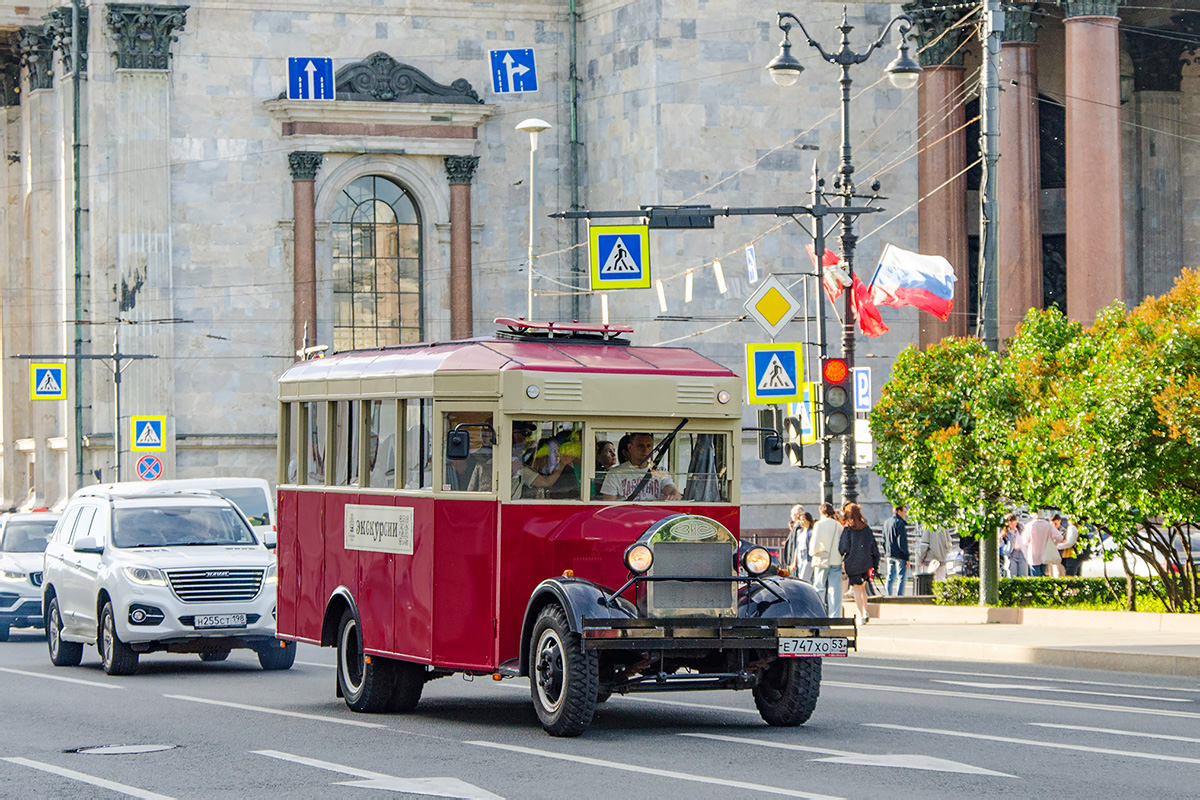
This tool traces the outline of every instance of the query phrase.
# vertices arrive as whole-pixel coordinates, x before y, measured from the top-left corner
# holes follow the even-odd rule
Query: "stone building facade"
[[[0,508],[60,504],[74,487],[115,477],[114,430],[122,437],[121,479],[134,478],[128,417],[165,416],[165,477],[235,473],[274,478],[275,378],[303,346],[347,347],[484,334],[494,317],[524,314],[530,141],[515,125],[532,116],[549,121],[536,156],[539,216],[572,208],[635,209],[644,204],[768,206],[806,203],[814,165],[828,175],[839,159],[838,72],[805,47],[794,48],[808,69],[795,87],[777,87],[764,69],[780,45],[774,6],[719,0],[525,0],[508,2],[201,0],[185,5],[83,2],[77,27],[69,4],[0,5],[0,78],[4,102],[5,199],[0,226],[7,256],[1,275]],[[854,71],[851,132],[860,186],[881,181],[885,211],[859,219],[859,270],[868,275],[884,243],[950,255],[962,277],[952,325],[935,325],[912,309],[883,309],[889,335],[858,340],[857,363],[874,367],[875,394],[901,348],[970,329],[972,201],[967,122],[980,49],[955,25],[962,13],[918,18],[926,72],[917,91],[903,93],[880,80],[896,39]],[[1129,29],[1187,27],[1188,21],[1132,9],[1105,16],[1120,36],[1110,58],[1134,79],[1110,157],[1119,173],[1125,299],[1161,289],[1184,263],[1200,263],[1200,222],[1183,211],[1200,196],[1198,72],[1183,52],[1150,75]],[[639,344],[679,341],[741,371],[744,343],[767,339],[741,308],[752,286],[744,250],[753,244],[759,273],[778,273],[808,305],[783,337],[812,342],[814,313],[827,314],[835,353],[837,318],[808,279],[807,231],[790,218],[722,217],[711,230],[656,231],[652,239],[653,277],[663,282],[664,310],[654,289],[611,293],[609,318],[634,325]],[[601,300],[586,291],[586,224],[541,218],[536,228],[535,317],[599,319]],[[1070,237],[1070,186],[1040,188],[1031,147],[1048,136],[1026,117],[1013,156],[1026,205],[1012,274],[1028,284],[1018,303],[1041,304],[1041,249],[1049,236]],[[820,478],[810,471],[746,463],[746,527],[780,527],[791,503],[817,501]],[[1036,92],[1020,96],[1062,100],[1070,81],[1067,4],[1038,4]],[[67,401],[31,402],[26,354],[107,354],[116,349],[146,358],[122,362],[120,425],[115,424],[112,362],[94,358],[69,365]],[[336,66],[336,101],[286,100],[288,57],[330,57]],[[493,94],[488,51],[534,47],[540,84],[537,93]],[[865,46],[902,7],[901,3],[848,3],[855,44]],[[833,47],[844,3],[812,0],[792,7],[816,38]],[[885,502],[877,479],[864,469],[860,492],[878,513]],[[719,292],[712,263],[721,261],[728,291]],[[80,32],[78,68],[71,59],[75,26]],[[1068,246],[1064,281],[1074,275]]]

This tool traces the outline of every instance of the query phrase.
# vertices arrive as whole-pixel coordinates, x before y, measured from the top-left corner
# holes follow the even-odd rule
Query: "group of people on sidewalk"
[[[1080,529],[1055,512],[1049,519],[1035,518],[1023,526],[1014,512],[1005,516],[1004,525],[1000,532],[1000,554],[1007,562],[1007,569],[1010,577],[1061,577],[1080,575],[1087,551],[1086,544],[1080,542]]]
[[[820,519],[816,520],[800,505],[793,506],[791,513],[791,526],[781,554],[781,566],[799,579],[811,582],[821,598],[829,617],[841,617],[842,601],[848,587],[853,595],[859,619],[868,621],[866,583],[880,568],[880,552],[874,533],[866,522],[859,504],[846,503],[840,511],[827,501],[820,506]]]

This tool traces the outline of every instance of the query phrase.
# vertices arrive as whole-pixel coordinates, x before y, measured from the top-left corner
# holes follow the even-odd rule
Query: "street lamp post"
[[[784,34],[779,53],[767,66],[775,83],[782,86],[790,86],[796,83],[804,67],[791,53],[790,31],[794,24],[824,60],[841,67],[841,161],[834,187],[834,195],[840,198],[842,207],[850,208],[856,198],[850,132],[851,66],[865,62],[883,43],[893,26],[899,23],[900,42],[897,57],[884,69],[897,89],[908,89],[914,87],[922,69],[908,53],[907,35],[913,24],[912,18],[904,14],[896,16],[884,28],[877,39],[863,52],[855,52],[850,45],[849,34],[854,28],[848,24],[845,8],[842,22],[837,28],[841,35],[839,50],[829,53],[810,36],[799,18],[788,12],[778,12],[778,26]],[[843,436],[841,481],[842,503],[858,501],[858,482],[853,428]],[[857,238],[854,232],[854,223],[858,213],[840,213],[838,240],[841,260],[847,273],[853,276],[854,257]],[[850,367],[854,367],[856,321],[853,303],[853,286],[844,293],[842,356]],[[821,346],[823,352],[826,343],[822,339]],[[822,256],[818,253],[818,264]]]
[[[539,133],[552,127],[548,122],[534,117],[523,121],[516,126],[517,130],[528,133],[530,137],[529,209],[528,230],[527,287],[527,311],[526,320],[533,321],[533,280],[535,236],[535,204],[536,200],[535,165]]]

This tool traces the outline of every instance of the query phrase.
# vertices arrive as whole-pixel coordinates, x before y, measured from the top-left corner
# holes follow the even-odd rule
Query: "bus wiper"
[[[657,467],[676,435],[688,422],[688,418],[683,418],[680,422],[659,444],[651,454],[650,465],[640,482],[626,499],[626,501],[633,501],[640,493],[648,483],[652,475],[653,470]]]

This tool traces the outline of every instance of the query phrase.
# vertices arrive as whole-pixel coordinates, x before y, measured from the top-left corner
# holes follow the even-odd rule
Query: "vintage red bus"
[[[425,681],[453,673],[529,678],[534,706],[545,729],[553,735],[579,735],[590,723],[596,706],[615,692],[750,688],[764,720],[779,726],[806,722],[818,700],[821,656],[844,655],[855,639],[853,619],[828,619],[812,586],[776,573],[764,548],[739,543],[739,469],[742,457],[742,382],[735,373],[687,348],[632,347],[622,326],[539,324],[497,319],[504,328],[493,337],[357,351],[296,363],[279,380],[278,519],[278,633],[281,638],[337,647],[337,691],[356,712],[409,711],[417,706]]]

